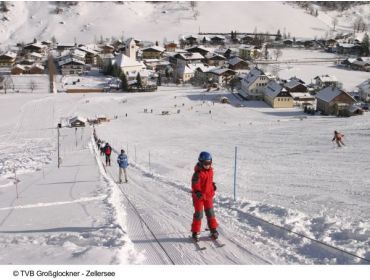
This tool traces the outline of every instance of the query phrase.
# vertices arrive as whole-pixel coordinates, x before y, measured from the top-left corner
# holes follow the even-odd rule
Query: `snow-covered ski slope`
[[[69,95],[2,95],[0,105],[1,163],[0,167],[1,263],[17,263],[104,264],[115,263],[176,264],[365,264],[365,261],[279,228],[284,228],[339,248],[366,259],[370,259],[369,188],[369,115],[347,118],[304,115],[296,109],[271,109],[262,102],[241,102],[225,91],[205,93],[203,89],[187,87],[162,87],[156,93]],[[220,225],[221,242],[227,245],[222,248],[215,248],[213,242],[201,241],[207,250],[199,252],[188,238],[193,211],[190,192],[190,180],[198,154],[203,150],[211,152],[214,159],[215,178],[218,188],[215,200],[215,209]],[[112,166],[105,169],[91,141],[91,129],[61,129],[62,166],[59,170],[56,165],[56,125],[63,117],[75,114],[91,117],[102,113],[111,118],[110,122],[96,126],[97,135],[114,147]],[[117,185],[116,152],[123,147],[128,153],[130,164],[128,171],[129,183]],[[331,141],[333,130],[341,130],[345,135],[345,148],[338,149]],[[238,147],[236,202],[233,196],[234,146]],[[17,170],[19,198],[17,201],[13,169]],[[220,96],[227,96],[232,104],[221,104],[216,101]],[[22,248],[32,248],[36,253],[24,257]],[[170,115],[162,115],[162,111],[169,111]]]
[[[319,11],[319,17],[312,16],[306,11],[290,3],[274,1],[195,1],[195,7],[192,7],[190,1],[174,1],[157,3],[140,1],[125,2],[121,4],[116,1],[79,1],[78,5],[69,7],[61,6],[62,12],[58,14],[54,13],[57,6],[56,2],[42,1],[8,1],[9,12],[5,14],[6,19],[0,21],[0,42],[5,48],[9,45],[21,42],[29,42],[36,38],[40,40],[50,40],[53,36],[60,42],[64,43],[77,41],[79,43],[90,43],[101,38],[122,37],[134,37],[141,40],[159,41],[161,43],[164,39],[171,40],[178,40],[180,35],[186,35],[195,34],[199,32],[231,32],[231,30],[242,32],[263,32],[276,33],[278,29],[284,34],[300,38],[325,37],[332,28],[332,18],[338,17],[337,32],[351,32],[354,18],[360,14],[366,20],[370,11],[370,5],[356,6],[346,11],[339,17],[337,12],[327,13],[316,7]]]

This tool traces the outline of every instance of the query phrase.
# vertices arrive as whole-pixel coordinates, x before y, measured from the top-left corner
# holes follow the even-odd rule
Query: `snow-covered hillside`
[[[72,264],[115,264],[119,263],[174,264],[364,264],[366,261],[289,232],[293,231],[347,251],[362,258],[370,259],[369,177],[369,114],[348,118],[303,115],[301,111],[294,109],[273,109],[258,101],[242,102],[227,92],[204,93],[204,89],[162,86],[156,93],[115,94],[37,95],[14,94],[0,96],[0,138],[1,142],[0,189],[0,262],[4,264]],[[222,248],[215,248],[214,244],[203,240],[207,252],[199,252],[188,239],[193,210],[190,192],[190,179],[198,155],[203,149],[213,153],[217,191],[215,209],[220,225],[221,242],[227,245]],[[92,130],[88,128],[75,130],[66,128],[61,129],[61,169],[56,166],[56,124],[64,117],[76,114],[91,117],[103,113],[111,118],[110,122],[96,126],[97,136],[114,146],[112,166],[105,169],[91,139]],[[115,159],[120,148],[126,149],[131,164],[128,170],[129,184],[116,185],[118,172]],[[345,134],[345,147],[338,148],[330,142],[335,128]],[[238,146],[237,190],[234,202],[233,177],[234,147]],[[228,96],[232,105],[216,102],[222,96]],[[169,111],[169,115],[162,115],[161,111]],[[19,181],[16,186],[14,170]],[[23,253],[26,247],[31,253]]]
[[[199,32],[229,32],[234,29],[240,32],[252,32],[256,30],[262,32],[276,33],[279,28],[282,33],[300,38],[324,37],[332,27],[331,19],[338,16],[337,12],[326,13],[320,10],[317,18],[295,5],[283,2],[245,2],[211,1],[195,2],[193,8],[190,2],[121,2],[80,2],[75,6],[62,6],[59,15],[55,11],[57,6],[56,2],[26,2],[8,2],[9,12],[3,14],[0,23],[0,43],[4,47],[20,42],[29,42],[35,38],[42,40],[50,39],[54,36],[59,42],[69,42],[88,43],[101,38],[112,38],[133,37],[143,40],[159,41],[161,43],[164,39],[177,41],[180,35],[195,34]],[[351,8],[338,18],[337,31],[351,31],[354,16],[361,14],[365,20],[369,20],[370,10],[370,4]]]

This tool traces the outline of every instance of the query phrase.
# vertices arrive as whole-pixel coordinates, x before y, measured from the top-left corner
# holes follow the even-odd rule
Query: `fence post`
[[[237,146],[235,146],[235,153],[234,168],[234,201],[236,201],[236,180],[237,164]]]
[[[14,167],[14,174],[16,189],[16,198],[18,199],[19,198],[18,189],[18,181],[16,173],[16,169]]]

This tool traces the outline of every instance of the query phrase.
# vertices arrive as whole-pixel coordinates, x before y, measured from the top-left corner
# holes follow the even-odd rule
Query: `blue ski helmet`
[[[202,151],[199,156],[198,160],[200,161],[198,162],[208,161],[212,161],[212,157],[211,154],[205,151]]]

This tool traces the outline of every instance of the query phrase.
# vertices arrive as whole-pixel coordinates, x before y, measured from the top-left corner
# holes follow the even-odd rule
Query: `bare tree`
[[[4,76],[3,80],[3,84],[4,94],[7,94],[7,90],[9,89],[13,89],[14,91],[14,84],[12,78],[9,76]]]
[[[280,56],[281,57],[283,53],[281,49],[274,49],[273,52],[273,57],[274,55],[276,62]]]

